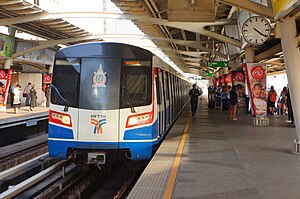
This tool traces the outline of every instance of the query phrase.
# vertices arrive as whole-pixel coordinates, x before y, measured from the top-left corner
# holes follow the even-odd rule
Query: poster
[[[44,81],[42,81],[46,84],[50,84],[52,79],[51,75],[47,74],[44,74],[43,78],[44,76]]]
[[[6,111],[6,107],[8,95],[9,87],[11,79],[12,71],[11,69],[2,69],[4,70],[0,70],[0,111]]]
[[[247,85],[249,90],[250,98],[252,107],[252,111],[253,117],[263,117],[267,115],[267,104],[266,83],[266,64],[260,63],[245,63],[244,65],[244,69],[246,76]]]
[[[233,85],[236,85],[241,84],[244,88],[245,84],[245,80],[244,73],[242,70],[239,70],[235,71],[230,72],[232,73]]]
[[[15,42],[14,38],[11,37],[3,34],[0,34],[0,57],[3,58],[8,57],[12,57],[13,50],[14,48],[14,44]]]

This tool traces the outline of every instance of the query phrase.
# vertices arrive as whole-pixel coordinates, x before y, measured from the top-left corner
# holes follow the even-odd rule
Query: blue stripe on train
[[[124,132],[124,140],[146,140],[153,139],[157,137],[157,120],[153,123],[154,124],[149,126],[133,129],[129,129]]]
[[[75,140],[66,141],[64,140],[48,140],[48,148],[50,157],[56,157],[66,159],[68,147],[69,148],[93,149],[129,149],[133,160],[143,160],[150,159],[152,156],[152,150],[154,145],[158,144],[161,140],[157,140],[154,142],[123,142],[117,143],[119,142],[78,142]]]
[[[48,127],[48,137],[51,138],[59,138],[70,139],[74,139],[73,132],[73,130],[71,129],[65,128],[55,125],[49,124]]]

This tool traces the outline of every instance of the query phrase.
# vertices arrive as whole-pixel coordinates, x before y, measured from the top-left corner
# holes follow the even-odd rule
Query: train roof
[[[63,48],[56,53],[56,58],[73,57],[123,57],[135,59],[137,58],[142,60],[143,59],[148,59],[154,55],[149,51],[133,45],[119,43],[113,42],[90,42],[88,43],[79,44]]]

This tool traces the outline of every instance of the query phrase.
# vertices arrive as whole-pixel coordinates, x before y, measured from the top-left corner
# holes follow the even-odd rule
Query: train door
[[[159,98],[160,99],[158,103],[158,111],[159,133],[160,135],[164,133],[164,123],[165,119],[164,112],[164,105],[163,88],[163,84],[162,73],[160,69],[157,69],[157,82],[156,80],[157,88],[157,95]]]
[[[78,146],[82,145],[83,148],[87,140],[94,142],[100,141],[106,143],[108,142],[118,144],[119,138],[118,131],[119,133],[119,106],[120,84],[120,59],[114,59],[82,58],[81,77],[79,106],[78,141],[79,139]]]
[[[163,76],[164,82],[163,80],[164,90],[165,106],[165,130],[167,130],[169,128],[170,124],[170,102],[169,89],[168,78],[168,74],[167,72],[163,72]]]
[[[169,90],[169,94],[170,106],[169,104],[170,110],[170,125],[173,121],[173,101],[172,90],[173,90],[172,86],[172,82],[171,78],[172,76],[169,72],[168,75],[168,80]]]

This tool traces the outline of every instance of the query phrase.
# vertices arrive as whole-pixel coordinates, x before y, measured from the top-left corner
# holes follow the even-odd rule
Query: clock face
[[[270,35],[271,31],[271,27],[269,22],[264,18],[260,16],[254,16],[249,18],[245,21],[245,22],[242,27],[242,34],[244,38],[248,43],[256,45],[259,45],[263,43],[267,40]]]

